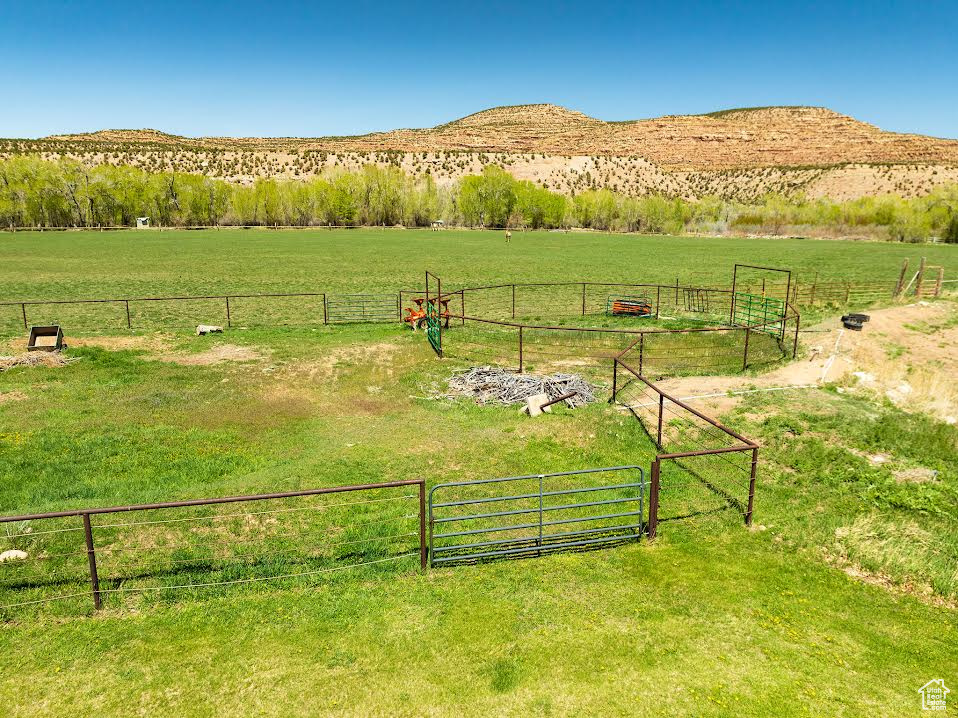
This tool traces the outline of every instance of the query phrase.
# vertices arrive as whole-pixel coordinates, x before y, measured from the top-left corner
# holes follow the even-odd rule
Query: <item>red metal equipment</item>
[[[413,299],[415,307],[405,307],[406,316],[403,318],[403,322],[408,324],[412,330],[420,329],[426,330],[426,313],[424,305],[426,299],[421,297]],[[440,315],[444,320],[444,328],[448,328],[450,315],[449,306],[450,299],[440,299]]]

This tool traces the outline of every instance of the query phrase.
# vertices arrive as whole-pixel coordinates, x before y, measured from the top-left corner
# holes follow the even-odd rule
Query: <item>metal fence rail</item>
[[[467,562],[497,558],[530,556],[565,550],[595,548],[638,539],[645,530],[645,474],[641,467],[632,465],[438,484],[429,493],[429,540],[431,565]],[[624,474],[628,477],[619,483],[580,484],[581,478]],[[449,499],[436,500],[445,493]],[[569,530],[555,530],[569,526]]]
[[[651,464],[648,536],[655,537],[659,522],[666,520],[685,520],[728,513],[737,514],[749,526],[752,521],[759,445],[659,388],[621,358],[614,360],[613,400],[626,408],[639,420],[659,451]]]
[[[82,509],[0,517],[4,549],[15,551],[13,559],[0,564],[0,595],[14,599],[0,603],[0,614],[16,607],[92,595],[95,610],[100,608],[106,595],[226,586],[304,577],[418,556],[421,568],[427,565],[425,481],[419,479],[261,494]],[[258,503],[254,511],[218,513],[202,511],[210,506]],[[346,501],[315,504],[307,499],[342,494],[356,495]],[[90,592],[50,593],[63,585],[80,587],[86,580]],[[136,517],[95,522],[94,517],[128,515]],[[415,488],[415,492],[396,493],[404,487]],[[85,563],[86,572],[78,570],[80,559]],[[330,520],[326,525],[318,521],[319,515]]]
[[[675,329],[662,328],[623,329],[541,325],[450,314],[451,325],[461,327],[450,333],[444,349],[447,356],[490,364],[514,366],[521,372],[531,366],[592,366],[606,369],[610,360],[629,351],[642,372],[659,376],[743,371],[750,367],[777,362],[786,357],[795,357],[800,316],[789,308],[786,318],[735,327],[722,326]]]
[[[150,317],[146,308],[171,303],[177,306],[189,305],[194,307],[191,320],[201,322],[222,321],[228,327],[252,320],[266,318],[272,323],[288,323],[288,317],[269,310],[285,305],[284,300],[295,300],[297,312],[296,324],[328,324],[326,312],[326,293],[277,293],[136,297],[97,299],[0,301],[0,312],[9,312],[7,319],[12,321],[15,312],[25,330],[32,323],[65,323],[66,317],[59,316],[65,311],[72,320],[87,319],[101,307],[113,307],[108,322],[116,328],[124,327],[130,330],[143,324],[168,324],[170,317],[166,314]],[[392,295],[391,317],[396,313],[395,295]],[[35,316],[40,308],[46,309],[39,320]],[[271,305],[264,310],[263,304]],[[97,328],[104,327],[101,321]],[[51,317],[53,311],[59,313]],[[102,315],[94,317],[102,320]]]

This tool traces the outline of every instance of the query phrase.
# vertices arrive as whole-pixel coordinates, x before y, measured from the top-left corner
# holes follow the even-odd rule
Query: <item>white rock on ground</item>
[[[25,551],[13,549],[0,553],[0,563],[17,560],[23,560],[29,557]]]

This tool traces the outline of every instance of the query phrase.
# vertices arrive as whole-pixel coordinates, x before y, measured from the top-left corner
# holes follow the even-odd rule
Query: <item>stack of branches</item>
[[[20,366],[32,366],[61,367],[78,361],[80,357],[68,357],[63,355],[59,352],[31,352],[13,356],[0,356],[0,372],[5,371]]]
[[[545,393],[551,400],[575,391],[574,396],[566,400],[568,407],[573,408],[597,401],[594,387],[579,375],[558,373],[547,376],[531,374],[520,374],[499,368],[488,366],[480,366],[455,373],[448,381],[450,392],[441,396],[445,398],[473,397],[480,404],[497,403],[506,405],[523,404],[531,397]]]

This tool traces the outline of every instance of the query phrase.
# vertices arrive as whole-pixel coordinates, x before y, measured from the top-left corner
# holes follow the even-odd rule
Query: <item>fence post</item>
[[[84,530],[89,566],[95,610],[99,610],[101,606],[101,600],[95,554],[90,517],[89,513],[84,513],[83,518]]]
[[[901,294],[904,288],[905,279],[909,261],[906,257],[903,261],[900,275],[893,294],[893,298],[898,298]]]
[[[655,539],[657,531],[657,519],[659,499],[660,479],[660,461],[657,459],[653,461],[651,468],[651,480],[649,510],[648,535],[649,539]]]
[[[617,391],[617,373],[618,359],[613,357],[613,382],[612,395],[609,403],[614,403],[616,399]]]
[[[675,298],[674,302],[676,307],[678,306],[679,296],[679,277],[676,277],[675,292]]]
[[[660,314],[661,292],[661,285],[657,285],[656,309],[655,319],[658,319]]]
[[[512,283],[512,318],[515,318],[516,294],[516,285]]]
[[[664,396],[659,392],[659,401],[657,427],[657,438],[656,445],[659,450],[662,450],[662,432],[663,424],[664,402]]]
[[[747,511],[745,519],[746,525],[751,526],[752,522],[753,508],[758,459],[758,447],[752,448],[752,454]]]
[[[582,284],[582,316],[585,316],[586,312],[586,284],[584,281]]]
[[[419,483],[419,530],[420,552],[420,559],[421,569],[425,570],[427,567],[428,553],[426,539],[426,491],[425,480],[421,479]]]
[[[939,267],[937,271],[937,275],[933,297],[940,297],[942,290],[942,286],[944,279],[944,267]]]
[[[129,304],[129,300],[125,300],[126,317],[127,321],[128,329],[132,328],[130,311]]]
[[[28,327],[26,311],[25,307],[25,303],[21,303],[22,314],[23,320],[24,329],[27,329]]]
[[[639,348],[639,375],[644,376],[643,370],[644,354],[644,338],[645,332],[640,333]]]
[[[522,326],[519,327],[518,342],[519,364],[519,374],[523,373],[523,328]]]
[[[461,326],[465,326],[465,289],[460,290],[461,298]]]
[[[323,293],[323,321],[324,325],[328,324],[328,314],[327,301],[327,297],[325,293]]]
[[[800,315],[796,313],[795,330],[793,344],[792,359],[796,359],[800,324]]]
[[[743,358],[743,362],[742,371],[746,371],[748,364],[748,352],[750,333],[750,328],[746,327],[745,330],[745,336]]]
[[[915,294],[916,299],[920,299],[922,295],[922,286],[923,278],[926,266],[926,257],[921,257],[916,283]]]
[[[229,296],[225,296],[226,309],[227,327],[230,328],[231,326],[230,297]]]

